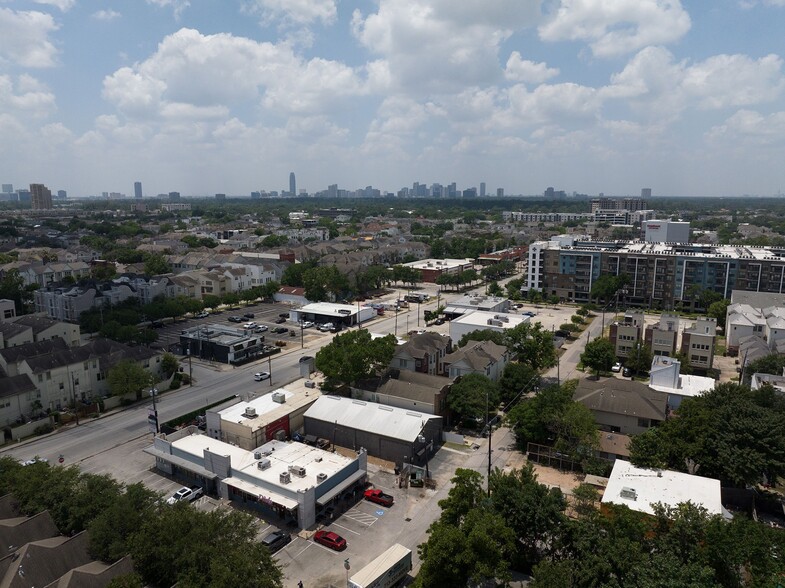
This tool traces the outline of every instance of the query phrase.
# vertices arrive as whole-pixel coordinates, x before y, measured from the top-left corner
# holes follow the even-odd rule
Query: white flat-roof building
[[[485,295],[470,294],[461,297],[451,302],[445,307],[444,314],[452,316],[458,316],[476,311],[480,311],[504,313],[510,309],[511,303],[509,299],[501,297]]]
[[[690,502],[695,505],[705,508],[710,515],[724,515],[725,511],[721,502],[721,485],[719,480],[667,470],[659,470],[644,468],[639,468],[624,460],[616,460],[601,502],[628,506],[632,510],[648,514],[655,514],[654,505],[660,503],[669,507],[675,507],[682,503]]]
[[[668,394],[668,407],[673,410],[678,409],[683,398],[699,396],[714,389],[716,382],[713,378],[693,375],[680,375],[680,361],[670,357],[660,356],[655,356],[652,361],[649,388]]]
[[[299,379],[281,388],[273,390],[268,387],[268,381],[249,383],[249,388],[255,389],[248,394],[249,400],[242,401],[225,408],[218,408],[206,411],[206,431],[208,436],[229,443],[235,444],[244,449],[251,450],[274,438],[291,438],[292,433],[303,430],[303,415],[308,408],[319,396],[319,392],[305,385],[306,380]]]
[[[300,528],[310,528],[316,521],[317,513],[333,502],[336,497],[362,487],[367,476],[367,453],[361,449],[354,459],[301,443],[272,440],[252,452],[196,432],[196,427],[189,427],[168,435],[159,435],[145,452],[156,457],[156,467],[166,473],[200,483],[209,492],[217,493],[220,497],[269,512],[285,519],[296,520]]]
[[[330,322],[337,326],[347,327],[368,321],[377,315],[376,309],[369,307],[358,307],[354,305],[323,302],[315,302],[290,311],[290,321],[297,323],[304,321],[310,321],[321,324]]]
[[[458,342],[464,334],[480,330],[490,330],[501,332],[515,327],[523,323],[531,322],[529,316],[508,313],[488,312],[478,310],[463,315],[450,321],[449,326],[449,334],[453,341]]]

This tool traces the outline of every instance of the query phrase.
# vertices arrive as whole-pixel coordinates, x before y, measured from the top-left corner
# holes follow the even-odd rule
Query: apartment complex
[[[625,287],[623,297],[625,305],[668,309],[680,304],[692,304],[692,291],[697,289],[715,292],[728,299],[733,289],[760,292],[785,293],[785,248],[725,245],[629,242],[605,242],[575,239],[568,236],[560,236],[548,241],[534,242],[529,249],[529,264],[526,283],[528,289],[539,289],[547,296],[555,295],[563,300],[580,303],[589,302],[591,289],[595,281],[602,275],[627,275],[630,281]]]

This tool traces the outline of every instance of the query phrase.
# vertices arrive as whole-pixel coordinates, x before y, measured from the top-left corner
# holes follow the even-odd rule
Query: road
[[[578,339],[568,344],[565,352],[560,356],[558,366],[549,369],[543,375],[543,379],[554,382],[558,381],[563,382],[567,380],[581,377],[584,373],[577,370],[577,366],[580,361],[580,356],[583,352],[588,341],[592,340],[601,335],[602,325],[599,317],[595,317]]]

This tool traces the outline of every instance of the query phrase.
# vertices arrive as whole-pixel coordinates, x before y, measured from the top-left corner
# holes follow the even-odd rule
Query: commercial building
[[[267,348],[264,344],[264,336],[255,334],[248,330],[234,328],[218,324],[210,324],[197,326],[182,331],[180,335],[180,345],[182,354],[218,362],[230,364],[241,364],[247,361],[280,352],[279,348]]]
[[[320,395],[315,389],[306,387],[306,380],[301,379],[271,392],[267,381],[249,383],[248,401],[240,401],[226,408],[218,408],[206,411],[206,433],[211,437],[240,447],[247,450],[251,450],[273,439],[284,439],[291,438],[293,432],[303,430],[304,426],[303,414]]]
[[[655,514],[654,506],[659,503],[666,507],[676,507],[680,504],[689,502],[696,506],[705,508],[709,515],[722,515],[727,514],[721,503],[721,485],[719,480],[667,470],[657,470],[637,467],[626,461],[616,460],[601,502],[627,506],[632,510],[652,515]]]
[[[294,522],[301,528],[308,528],[316,524],[317,516],[343,495],[357,491],[363,487],[367,476],[367,453],[360,449],[355,458],[350,458],[301,443],[273,440],[251,451],[202,435],[192,426],[168,435],[160,434],[156,436],[153,445],[143,450],[156,458],[156,467],[167,474],[202,485],[209,492],[249,508]]]
[[[296,181],[295,174],[294,172],[290,172],[289,177],[289,192],[291,196],[296,196]]]
[[[30,184],[31,204],[33,210],[48,210],[53,208],[51,190],[42,184]]]
[[[403,266],[412,268],[421,272],[421,278],[423,282],[430,283],[435,283],[439,276],[446,274],[450,275],[459,274],[467,270],[473,269],[474,265],[473,261],[469,259],[425,259],[402,264]]]
[[[305,434],[328,439],[334,445],[357,450],[363,448],[372,456],[399,464],[411,464],[423,467],[440,445],[444,419],[435,415],[369,402],[334,396],[322,396],[305,412]]]
[[[142,199],[143,197],[142,187],[142,183],[138,181],[134,183],[134,193],[135,199]]]
[[[483,311],[493,313],[507,313],[511,307],[511,303],[509,299],[501,297],[485,295],[469,294],[448,303],[443,312],[447,316],[451,318],[457,317],[477,311]]]
[[[648,220],[643,222],[644,240],[649,243],[689,243],[690,239],[690,223],[686,222],[665,220]]]
[[[521,324],[530,322],[530,316],[500,312],[488,312],[477,310],[462,315],[450,321],[449,326],[450,337],[457,343],[465,334],[480,330],[490,330],[502,333]]]
[[[331,323],[336,326],[347,327],[368,321],[377,315],[376,309],[369,307],[359,307],[348,304],[340,304],[324,302],[318,302],[309,304],[290,311],[290,321],[296,324],[305,321],[311,321],[318,324]]]
[[[580,303],[589,302],[592,285],[602,275],[627,275],[631,281],[624,288],[623,302],[629,306],[670,309],[678,305],[693,307],[695,303],[691,294],[694,289],[710,290],[728,299],[734,289],[785,294],[785,248],[726,245],[628,242],[609,242],[569,240],[560,239],[533,243],[530,247],[526,284],[529,289],[536,288],[548,296],[557,296],[564,300]]]

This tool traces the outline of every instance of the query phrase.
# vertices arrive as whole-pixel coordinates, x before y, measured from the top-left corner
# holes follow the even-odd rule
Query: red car
[[[321,530],[316,532],[313,538],[314,541],[339,552],[347,548],[347,543],[345,539],[339,535],[333,532]]]

